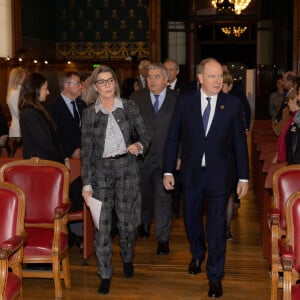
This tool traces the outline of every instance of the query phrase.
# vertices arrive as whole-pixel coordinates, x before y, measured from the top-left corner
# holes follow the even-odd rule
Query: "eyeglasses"
[[[108,85],[110,86],[111,85],[115,83],[115,79],[116,78],[112,77],[106,80],[102,79],[94,81],[96,82],[94,83],[102,87]]]
[[[65,82],[67,83],[71,85],[71,84],[76,85],[81,85],[81,82],[79,81],[68,81],[70,82]]]

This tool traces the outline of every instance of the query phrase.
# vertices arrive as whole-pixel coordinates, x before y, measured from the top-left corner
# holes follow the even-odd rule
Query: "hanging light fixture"
[[[238,26],[229,26],[227,27],[222,27],[221,30],[227,37],[232,37],[239,38],[247,29],[247,27],[246,26],[242,27]]]
[[[212,0],[211,2],[214,7],[215,8],[216,8],[218,14],[235,14],[240,15],[243,9],[244,10],[250,4],[251,0]]]

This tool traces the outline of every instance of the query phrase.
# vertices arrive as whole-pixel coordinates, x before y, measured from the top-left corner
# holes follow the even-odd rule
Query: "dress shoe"
[[[144,238],[148,238],[150,235],[150,225],[142,224],[141,224],[139,232],[140,237]]]
[[[169,242],[167,241],[160,241],[158,242],[157,253],[159,255],[165,255],[169,253]]]
[[[98,291],[99,294],[108,294],[110,289],[110,285],[111,279],[101,279],[101,283],[99,288]]]
[[[234,239],[233,236],[231,234],[230,229],[227,229],[226,234],[226,240],[228,241],[232,241],[233,243]]]
[[[201,260],[195,259],[193,258],[190,264],[189,263],[188,273],[191,274],[197,274],[201,272]]]
[[[128,279],[133,277],[133,276],[134,271],[133,264],[132,262],[123,262],[123,271],[125,278],[127,278]]]
[[[220,281],[216,281],[214,282],[210,281],[209,284],[208,298],[209,297],[214,298],[218,298],[222,296],[223,295],[222,286]]]

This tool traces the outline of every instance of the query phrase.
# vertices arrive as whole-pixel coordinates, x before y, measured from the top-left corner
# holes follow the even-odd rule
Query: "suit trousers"
[[[189,240],[190,242],[190,250],[193,258],[200,260],[204,260],[206,249],[206,240],[207,242],[208,253],[206,266],[208,279],[211,281],[218,281],[222,279],[224,275],[224,269],[226,249],[226,209],[229,196],[229,191],[217,191],[212,188],[212,184],[208,184],[206,177],[206,168],[201,168],[199,180],[199,185],[196,187],[184,185],[184,210],[185,222]],[[206,208],[206,239],[203,224],[203,215],[205,206]]]
[[[136,239],[137,227],[140,223],[141,204],[141,200],[139,176],[139,169],[136,162],[136,158],[131,155],[121,158],[113,160],[109,159],[101,159],[101,161],[97,166],[97,182],[93,184],[93,197],[102,201],[101,213],[100,217],[99,230],[95,229],[95,251],[98,262],[98,270],[99,274],[102,279],[108,279],[112,277],[113,273],[113,268],[111,264],[112,256],[112,243],[110,234],[112,222],[112,211],[114,207],[118,218],[119,240],[121,257],[123,262],[131,262],[134,256],[134,247]]]
[[[171,193],[166,191],[163,186],[162,179],[162,171],[157,162],[154,155],[153,157],[149,157],[147,161],[141,169],[141,182],[142,204],[142,211],[141,216],[143,224],[150,225],[152,222],[153,216],[155,216],[155,227],[156,237],[158,241],[168,241],[171,227],[172,213],[172,200]]]

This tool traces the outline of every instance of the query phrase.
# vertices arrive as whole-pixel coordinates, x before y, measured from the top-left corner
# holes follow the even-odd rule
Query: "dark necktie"
[[[155,114],[158,112],[159,108],[159,95],[154,95],[155,97],[155,101],[153,105],[154,110]]]
[[[206,135],[206,131],[207,127],[210,114],[211,108],[211,102],[210,104],[211,99],[212,98],[208,97],[206,98],[208,103],[205,109],[202,118],[203,116],[203,121],[204,131]]]
[[[71,103],[73,107],[73,116],[78,127],[80,127],[80,120],[78,112],[76,108],[76,104],[75,101],[71,101]]]

